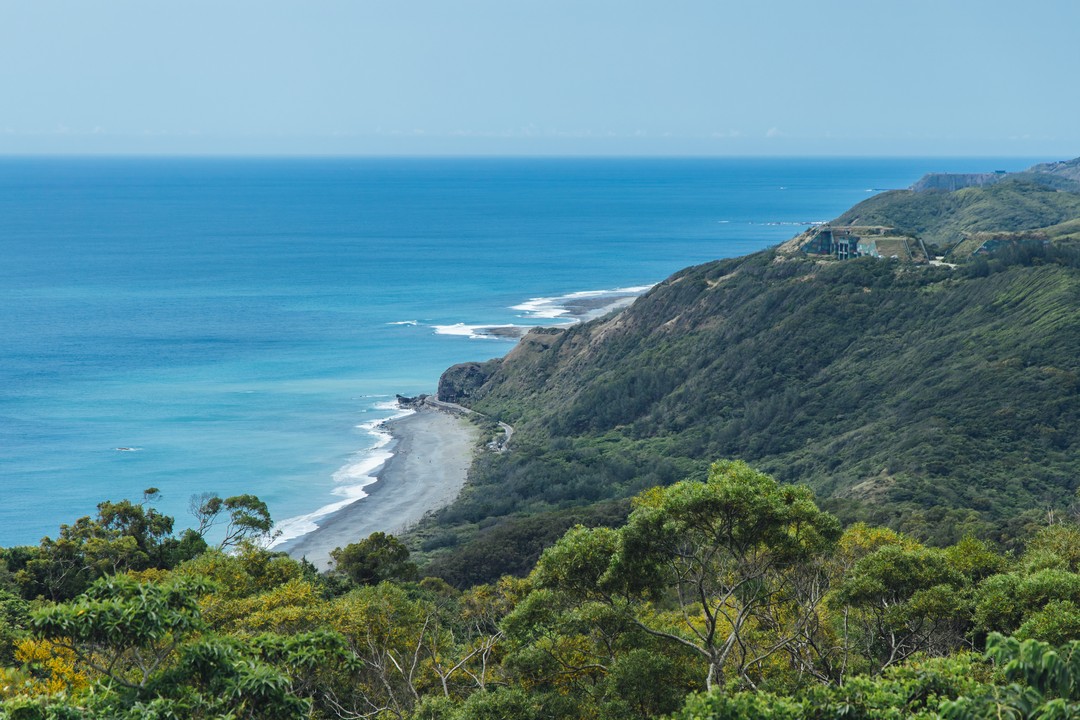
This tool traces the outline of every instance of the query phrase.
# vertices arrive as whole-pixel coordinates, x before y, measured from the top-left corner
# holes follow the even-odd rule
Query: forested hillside
[[[967,532],[1009,544],[1029,526],[1071,506],[1080,475],[1080,255],[1068,232],[1080,219],[1080,195],[1012,178],[994,185],[951,192],[889,192],[855,207],[835,222],[886,223],[937,242],[966,233],[1044,231],[955,265],[920,265],[876,258],[842,261],[774,250],[689,268],[666,280],[618,315],[575,327],[532,331],[503,359],[457,366],[443,375],[439,395],[516,426],[511,452],[480,458],[464,496],[424,533],[423,550],[435,553],[433,571],[454,582],[473,583],[504,571],[525,572],[521,556],[532,558],[564,528],[569,507],[580,521],[596,502],[614,500],[686,477],[700,477],[713,458],[742,458],[788,482],[808,483],[844,522],[864,520],[887,525],[933,543],[955,542]],[[610,505],[591,522],[613,523]]]

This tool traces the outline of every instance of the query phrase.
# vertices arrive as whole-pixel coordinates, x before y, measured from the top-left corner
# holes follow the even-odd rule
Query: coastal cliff
[[[912,192],[925,192],[932,191],[953,192],[967,188],[989,186],[1005,180],[1021,180],[1056,189],[1080,190],[1080,157],[1072,160],[1036,164],[1024,171],[1011,173],[1002,170],[982,173],[927,173],[909,188]]]

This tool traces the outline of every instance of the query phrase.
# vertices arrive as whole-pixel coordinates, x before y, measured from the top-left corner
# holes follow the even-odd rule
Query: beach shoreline
[[[376,481],[363,487],[367,495],[318,520],[318,529],[284,542],[274,548],[296,559],[304,558],[323,571],[331,566],[330,553],[336,548],[361,541],[376,531],[399,534],[416,524],[427,514],[451,504],[463,488],[479,441],[480,431],[474,424],[456,414],[423,405],[410,414],[387,421],[384,426],[393,438],[389,447],[393,454],[375,474]]]
[[[374,532],[401,534],[419,522],[426,515],[449,505],[457,498],[465,484],[479,441],[479,429],[463,416],[469,411],[430,400],[397,405],[408,413],[381,423],[378,427],[390,434],[391,440],[384,448],[390,455],[383,465],[371,473],[375,481],[363,486],[364,496],[316,520],[316,529],[278,543],[273,547],[296,559],[306,559],[322,571],[332,567],[330,553],[336,548],[359,542]],[[566,327],[622,310],[650,289],[652,285],[605,291],[585,291],[555,298],[535,298],[517,308],[531,312],[551,312],[550,321],[543,325],[461,326],[472,337],[518,340],[532,328]],[[507,440],[514,430],[507,427]]]

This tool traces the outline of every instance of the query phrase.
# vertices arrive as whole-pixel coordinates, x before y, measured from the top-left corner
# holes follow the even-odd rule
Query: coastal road
[[[489,417],[456,403],[444,402],[429,396],[424,398],[424,403],[443,411],[464,416],[473,415],[490,419]],[[501,421],[496,421],[499,427],[503,430],[504,436],[501,441],[494,441],[490,444],[496,452],[505,452],[514,432],[514,428],[510,425]]]

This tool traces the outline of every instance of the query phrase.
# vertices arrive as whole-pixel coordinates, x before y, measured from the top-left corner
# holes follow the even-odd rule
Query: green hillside
[[[844,521],[865,520],[888,525],[934,543],[954,542],[968,532],[1006,542],[1071,504],[1080,476],[1080,264],[1069,245],[1026,243],[951,269],[870,258],[834,261],[765,252],[690,268],[665,281],[620,314],[568,329],[533,331],[504,359],[458,366],[445,373],[439,394],[516,426],[510,453],[481,456],[464,496],[424,532],[424,549],[435,553],[432,570],[457,583],[485,579],[490,572],[521,571],[492,559],[493,554],[514,554],[525,569],[547,539],[565,530],[570,509],[630,496],[648,487],[704,475],[708,463],[718,458],[741,458],[787,482],[808,483]],[[1058,225],[1075,233],[1080,197],[1011,181],[953,192],[889,193],[856,206],[837,221],[895,225],[928,238],[1002,226],[1003,206],[1013,207],[1009,228]],[[614,523],[609,506],[596,524]]]
[[[970,232],[1018,232],[1049,228],[1080,216],[1080,194],[1058,190],[1041,182],[1036,182],[1031,174],[1020,174],[989,186],[963,188],[954,192],[918,192],[911,190],[890,191],[870,198],[856,205],[831,223],[835,225],[888,226],[904,234],[920,237],[929,246],[935,246],[942,252],[960,242]]]

